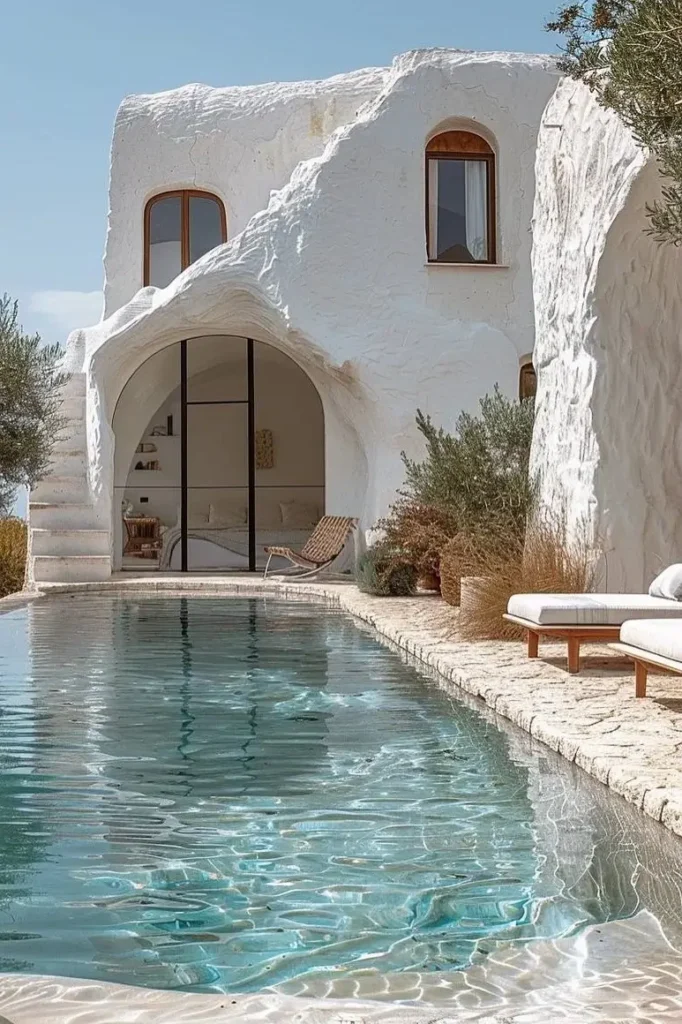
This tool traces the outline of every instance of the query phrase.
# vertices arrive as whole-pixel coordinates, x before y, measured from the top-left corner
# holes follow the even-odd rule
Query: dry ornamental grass
[[[0,598],[21,590],[24,584],[27,549],[27,524],[22,520],[12,517],[0,519]]]
[[[523,545],[515,538],[506,547],[498,542],[495,552],[480,551],[466,606],[459,615],[459,634],[466,639],[520,639],[524,632],[503,618],[510,598],[517,593],[585,593],[593,589],[595,581],[595,552],[585,540],[567,541],[563,525],[539,523],[530,530]]]

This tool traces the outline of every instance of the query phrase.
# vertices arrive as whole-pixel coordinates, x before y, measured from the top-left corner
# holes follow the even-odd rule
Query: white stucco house
[[[30,495],[30,574],[33,581],[102,580],[118,569],[258,569],[267,543],[301,544],[322,512],[358,516],[362,535],[387,508],[402,480],[401,450],[420,451],[414,416],[419,407],[447,428],[497,383],[510,396],[530,385],[532,358],[538,373],[538,415],[533,458],[545,502],[566,508],[571,523],[608,536],[610,583],[636,586],[681,538],[679,453],[665,480],[657,459],[663,445],[679,451],[679,340],[671,321],[655,315],[663,300],[676,312],[680,298],[678,253],[657,248],[643,232],[644,202],[658,186],[651,164],[617,120],[598,108],[582,85],[560,82],[550,57],[430,49],[403,54],[388,68],[368,69],[322,81],[219,89],[198,85],[124,100],[117,115],[112,146],[103,321],[68,337],[67,363],[72,375],[64,410],[70,422],[50,474]],[[643,459],[633,453],[633,436],[643,447]]]

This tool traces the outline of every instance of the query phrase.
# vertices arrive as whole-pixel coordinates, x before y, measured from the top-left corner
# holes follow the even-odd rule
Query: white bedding
[[[244,569],[248,568],[249,531],[247,525],[226,528],[206,526],[188,529],[188,568],[193,569]],[[267,557],[264,551],[265,546],[287,546],[300,551],[311,534],[312,529],[277,528],[256,528],[256,565],[264,565]],[[163,544],[159,566],[161,570],[181,569],[181,530],[179,525],[165,530],[162,536]],[[289,564],[285,560],[273,559],[273,569]]]

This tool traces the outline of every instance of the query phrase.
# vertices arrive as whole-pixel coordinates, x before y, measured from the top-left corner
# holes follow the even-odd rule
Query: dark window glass
[[[182,270],[182,208],[181,197],[177,195],[164,197],[154,201],[150,209],[149,228],[149,284],[159,288],[166,287]]]
[[[206,253],[224,242],[222,225],[221,210],[217,200],[210,197],[203,197],[191,195],[189,199],[189,253],[190,265]]]
[[[484,262],[489,259],[488,242],[488,164],[487,160],[443,159],[430,158],[428,162],[429,228],[429,259],[433,261],[462,263],[471,262]]]

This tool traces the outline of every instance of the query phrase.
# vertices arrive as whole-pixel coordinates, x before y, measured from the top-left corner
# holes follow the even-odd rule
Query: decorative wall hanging
[[[256,469],[270,469],[274,467],[274,452],[273,435],[271,429],[260,429],[255,431],[255,455]]]

